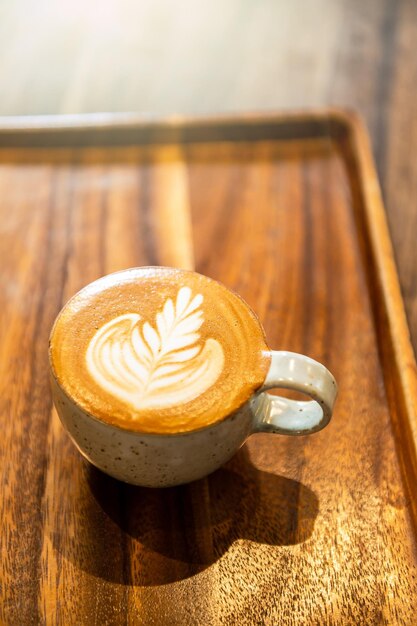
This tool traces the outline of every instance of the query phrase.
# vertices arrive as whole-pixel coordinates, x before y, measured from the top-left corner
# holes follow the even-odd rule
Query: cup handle
[[[271,351],[271,365],[263,386],[252,401],[252,409],[254,416],[254,431],[276,433],[288,435],[302,435],[314,433],[325,427],[330,421],[337,394],[337,384],[331,373],[321,364],[307,356],[285,351]],[[300,392],[311,397],[311,401],[297,401],[269,394],[264,391],[272,388],[283,388]]]

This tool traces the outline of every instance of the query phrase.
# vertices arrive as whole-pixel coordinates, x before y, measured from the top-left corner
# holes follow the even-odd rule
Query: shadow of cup
[[[54,546],[78,567],[103,579],[122,584],[140,586],[162,585],[185,579],[202,571],[220,559],[235,541],[242,540],[275,546],[298,544],[310,538],[318,511],[318,500],[313,491],[299,482],[255,469],[244,446],[230,462],[207,478],[185,485],[164,489],[143,488],[121,483],[86,463],[78,479],[85,481],[82,508],[73,519],[74,528],[73,541],[63,541],[58,532],[54,534]],[[75,510],[76,504],[72,502],[71,511]]]

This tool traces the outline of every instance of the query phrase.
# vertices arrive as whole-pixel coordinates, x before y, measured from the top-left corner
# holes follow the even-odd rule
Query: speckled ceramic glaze
[[[323,428],[330,420],[337,390],[334,378],[324,366],[307,357],[289,352],[272,352],[270,368],[262,388],[238,410],[216,423],[201,429],[185,433],[160,435],[133,431],[101,421],[80,408],[63,390],[52,373],[52,388],[54,402],[61,420],[81,454],[94,465],[111,476],[129,483],[151,487],[163,487],[189,482],[200,478],[214,471],[232,457],[250,435],[256,432],[265,432],[291,435],[310,434]],[[265,389],[280,387],[300,391],[313,399],[305,402],[290,400],[268,394]]]

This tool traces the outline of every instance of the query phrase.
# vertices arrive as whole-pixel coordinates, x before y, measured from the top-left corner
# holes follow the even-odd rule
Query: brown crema
[[[99,420],[129,430],[159,434],[171,434],[196,430],[220,421],[241,407],[264,382],[270,363],[270,356],[263,329],[250,307],[237,295],[218,282],[195,272],[165,267],[141,267],[118,272],[101,278],[82,289],[64,306],[53,327],[50,339],[50,360],[53,374],[64,392],[82,409]]]

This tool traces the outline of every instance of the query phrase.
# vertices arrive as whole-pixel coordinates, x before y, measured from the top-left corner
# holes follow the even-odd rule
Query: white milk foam
[[[223,369],[225,360],[223,348],[217,340],[210,338],[201,344],[199,330],[204,320],[202,307],[203,297],[200,293],[193,297],[190,287],[181,287],[178,292],[175,304],[171,298],[166,299],[161,311],[156,312],[153,325],[147,321],[141,324],[141,316],[137,313],[123,314],[104,324],[95,334],[89,344],[86,354],[87,369],[96,382],[107,392],[137,410],[168,407],[189,402],[203,393],[217,381]]]

